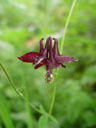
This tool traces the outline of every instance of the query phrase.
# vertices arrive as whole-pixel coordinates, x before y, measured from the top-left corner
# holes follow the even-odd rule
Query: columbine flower
[[[67,63],[75,61],[78,61],[72,57],[64,55],[60,55],[58,48],[58,41],[54,38],[53,37],[54,42],[54,46],[52,49],[52,38],[50,37],[48,37],[46,41],[45,49],[43,46],[43,39],[44,41],[43,37],[40,41],[40,52],[31,52],[27,53],[22,56],[18,57],[21,61],[29,63],[33,63],[35,69],[37,69],[42,66],[45,65],[46,67],[47,72],[46,75],[46,81],[49,82],[53,82],[53,78],[52,71],[54,69],[56,69],[60,67],[64,67],[64,68],[67,66],[63,65],[63,63]]]

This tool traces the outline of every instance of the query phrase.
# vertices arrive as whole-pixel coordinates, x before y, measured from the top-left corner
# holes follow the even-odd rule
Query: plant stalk
[[[61,54],[63,50],[63,47],[65,39],[66,34],[68,27],[71,16],[74,8],[77,0],[73,0],[73,2],[69,13],[68,16],[65,26],[64,33],[62,39],[60,51]],[[49,111],[50,116],[51,115],[55,101],[56,94],[56,90],[57,86],[56,87],[57,83],[56,85],[55,83],[53,93],[52,100]],[[57,73],[56,72],[56,74],[57,74]]]
[[[63,51],[63,48],[66,34],[68,27],[71,16],[74,8],[77,0],[73,0],[73,1],[69,14],[65,25],[64,32],[61,43],[60,53],[64,52]]]

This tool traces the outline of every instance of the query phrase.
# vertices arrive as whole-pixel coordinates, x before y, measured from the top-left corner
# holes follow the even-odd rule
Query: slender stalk
[[[10,85],[12,88],[20,98],[27,102],[34,110],[41,114],[45,115],[50,118],[52,118],[51,115],[50,116],[47,112],[43,112],[41,111],[37,108],[31,103],[30,102],[27,98],[23,96],[23,94],[18,91],[15,87],[12,81],[7,72],[1,63],[0,62],[0,66],[8,80],[10,84]],[[57,124],[57,120],[54,119],[54,120]]]
[[[10,85],[20,98],[21,98],[31,105],[32,108],[36,111],[40,113],[42,112],[31,103],[27,100],[28,99],[24,97],[23,94],[18,91],[15,87],[12,81],[7,72],[1,63],[0,62],[0,66],[7,78],[10,84]]]
[[[68,16],[65,26],[63,37],[62,39],[60,52],[62,53],[63,49],[64,41],[65,41],[65,37],[68,27],[71,16],[76,3],[76,0],[73,0],[73,2]],[[56,90],[57,86],[55,84],[53,92],[52,101],[50,106],[49,113],[51,115],[53,108],[55,100],[56,94]],[[56,74],[57,74],[57,73],[56,72]]]
[[[73,0],[72,6],[69,13],[66,23],[64,28],[64,32],[61,44],[60,52],[62,53],[65,39],[66,34],[68,27],[71,16],[74,8],[77,0]]]
[[[7,72],[1,63],[0,62],[0,66],[8,80],[10,84],[10,85],[12,88],[20,98],[27,102],[34,110],[41,114],[48,116],[49,118],[53,118],[50,116],[51,115],[46,112],[43,112],[41,111],[37,108],[31,103],[30,102],[27,98],[23,96],[23,94],[18,91],[15,87],[12,81]],[[54,120],[57,124],[57,120],[54,119]]]
[[[55,100],[56,92],[56,85],[55,83],[54,87],[52,100],[49,111],[50,116],[51,115],[54,104]]]

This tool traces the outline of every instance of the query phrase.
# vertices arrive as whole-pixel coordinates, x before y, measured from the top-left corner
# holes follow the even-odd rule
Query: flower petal
[[[49,44],[50,37],[48,37],[46,43],[45,47],[43,51],[41,50],[42,51],[42,55],[41,53],[40,56],[36,62],[35,61],[35,66],[39,65],[39,64],[44,62],[42,61],[46,61],[44,60],[48,58],[48,54]],[[41,40],[40,44],[41,42],[40,47],[42,49],[42,41]]]
[[[41,55],[39,53],[35,52],[31,52],[27,53],[22,56],[21,56],[17,58],[24,62],[33,63],[35,62],[36,57],[39,57]]]
[[[37,69],[45,64],[42,63],[40,63],[33,68]]]
[[[77,60],[70,56],[62,55],[60,56],[56,56],[56,61],[59,63],[67,63],[77,61]]]
[[[53,52],[54,56],[56,56],[60,55],[58,48],[58,43],[57,39],[53,38],[54,42]]]
[[[46,65],[46,59],[37,64],[35,64],[34,68],[37,69],[42,66],[45,65]]]
[[[52,38],[50,38],[49,51],[49,60],[48,69],[53,69],[58,68],[62,66],[60,62],[59,64],[57,60],[56,62],[55,55],[56,57],[59,53],[58,48],[57,41],[54,37],[53,40],[55,40],[54,44],[54,48],[52,48]]]
[[[52,42],[52,38],[50,38],[49,51],[49,59],[52,64],[56,63],[55,62],[53,55]]]
[[[50,37],[48,37],[46,41],[45,50],[44,48],[42,56],[44,56],[46,58],[48,55],[49,43]]]

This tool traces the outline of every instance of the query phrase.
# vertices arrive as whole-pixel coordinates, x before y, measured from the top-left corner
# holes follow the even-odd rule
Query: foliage
[[[95,8],[96,4],[96,0],[78,0],[72,15],[68,28],[64,44],[63,53],[69,55],[73,56],[79,60],[77,63],[67,64],[67,69],[60,68],[58,71],[58,78],[55,79],[57,86],[57,90],[55,102],[52,115],[58,120],[58,123],[55,122],[53,117],[50,116],[51,120],[35,111],[30,106],[26,101],[22,101],[17,95],[10,87],[8,82],[5,77],[0,67],[0,128],[6,127],[7,128],[26,128],[24,127],[33,128],[39,128],[43,127],[56,128],[96,128],[96,56],[96,31],[95,27],[96,19],[96,10]],[[45,71],[44,67],[34,71],[32,64],[25,64],[17,60],[17,56],[19,56],[26,52],[39,50],[39,41],[42,37],[47,38],[49,35],[53,37],[58,38],[59,42],[59,47],[60,49],[63,34],[64,26],[70,9],[72,4],[72,0],[34,0],[0,0],[0,62],[2,62],[4,66],[7,70],[11,77],[17,90],[21,93],[33,104],[38,108],[42,105],[41,109],[44,109],[41,111],[49,111],[49,107],[52,99],[53,90],[53,86],[49,85],[45,82]]]

